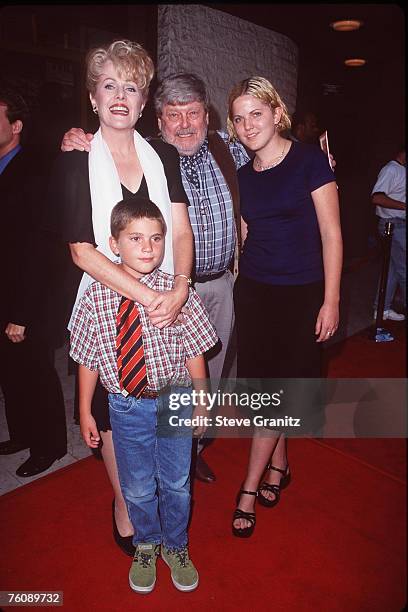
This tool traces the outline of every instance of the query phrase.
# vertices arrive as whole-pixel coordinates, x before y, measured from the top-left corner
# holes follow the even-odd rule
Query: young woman
[[[234,291],[238,346],[238,377],[269,379],[284,378],[315,379],[320,377],[320,344],[333,335],[339,324],[339,291],[342,260],[342,247],[337,189],[333,173],[324,154],[315,146],[287,140],[280,133],[290,127],[290,120],[285,105],[270,82],[263,77],[252,77],[241,82],[232,89],[229,99],[228,129],[231,137],[236,138],[256,155],[238,173],[245,240],[240,263],[240,271]],[[248,470],[239,493],[232,528],[235,536],[250,537],[255,527],[254,498],[264,505],[273,507],[279,500],[280,488],[288,483],[290,476],[284,437],[278,432],[257,427],[252,442]],[[310,415],[307,406],[303,406],[303,414]],[[258,485],[266,468],[265,480]]]

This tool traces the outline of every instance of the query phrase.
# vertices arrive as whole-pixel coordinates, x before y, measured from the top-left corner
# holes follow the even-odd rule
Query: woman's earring
[[[92,107],[93,112],[97,115],[98,115],[98,110],[96,106],[96,105]]]
[[[142,110],[139,114],[139,118],[141,118],[143,113],[142,114]]]

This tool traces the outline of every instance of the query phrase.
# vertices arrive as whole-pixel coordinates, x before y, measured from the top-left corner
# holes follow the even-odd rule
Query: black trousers
[[[0,385],[3,392],[5,403],[5,410],[10,439],[16,442],[21,442],[29,446],[31,456],[59,456],[66,454],[67,440],[64,398],[59,378],[54,365],[54,352],[45,341],[33,335],[27,337],[22,343],[12,343],[3,332],[0,336]]]

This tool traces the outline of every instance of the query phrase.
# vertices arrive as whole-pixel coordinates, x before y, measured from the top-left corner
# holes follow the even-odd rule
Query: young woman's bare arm
[[[315,332],[317,336],[317,342],[328,340],[337,328],[339,323],[339,312],[340,282],[342,266],[342,243],[337,186],[335,182],[331,182],[312,192],[312,196],[318,220],[322,242],[325,289],[324,302],[320,310],[316,323]]]

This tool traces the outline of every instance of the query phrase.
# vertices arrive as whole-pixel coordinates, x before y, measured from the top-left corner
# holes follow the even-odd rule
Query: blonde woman
[[[238,377],[269,379],[280,378],[315,379],[320,377],[320,344],[335,334],[339,321],[339,291],[342,260],[342,244],[337,190],[334,175],[325,156],[318,147],[288,140],[281,133],[290,127],[290,121],[285,104],[271,83],[263,77],[253,77],[240,82],[232,89],[229,99],[228,129],[231,137],[236,138],[254,154],[254,158],[238,171],[245,242],[240,262],[240,272],[235,285],[234,293],[238,346]],[[273,507],[279,500],[281,488],[288,484],[290,476],[284,437],[278,432],[257,427],[254,434],[247,473],[238,496],[232,524],[233,535],[248,538],[254,530],[256,518],[254,508],[256,497],[264,506]],[[265,479],[259,484],[265,471]]]
[[[85,273],[75,279],[75,272],[70,269],[66,283],[66,319],[71,315],[73,303],[77,303],[89,284],[96,280],[117,292],[146,306],[152,323],[160,327],[167,326],[175,320],[188,296],[188,282],[192,265],[193,239],[186,205],[188,201],[182,185],[179,167],[179,157],[175,148],[159,140],[149,143],[134,129],[147,101],[149,85],[155,71],[151,58],[139,44],[125,40],[118,40],[109,45],[91,50],[87,58],[87,86],[92,107],[100,122],[100,128],[92,140],[89,153],[77,151],[60,155],[51,183],[50,198],[53,208],[54,226],[69,246],[73,262]],[[167,228],[166,248],[161,270],[176,275],[174,290],[163,293],[155,291],[140,282],[112,261],[114,257],[109,247],[110,217],[112,209],[118,201],[137,195],[148,198],[158,206],[165,220]],[[133,530],[120,488],[112,440],[106,391],[98,387],[91,417],[81,415],[81,432],[88,446],[95,449],[100,445],[106,468],[114,490],[113,515],[113,530],[115,541],[130,556],[135,552],[132,542]]]

